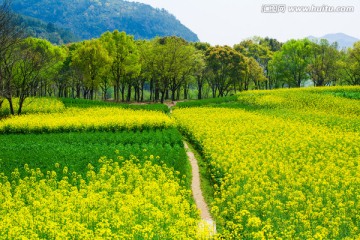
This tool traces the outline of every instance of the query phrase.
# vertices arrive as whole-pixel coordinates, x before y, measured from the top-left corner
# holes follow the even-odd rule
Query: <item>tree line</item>
[[[342,85],[360,85],[360,42],[356,43],[353,47],[345,50],[339,50],[336,43],[332,44],[325,40],[314,42],[307,39],[293,40],[283,43],[275,39],[255,37],[241,42],[233,46],[213,46],[203,42],[190,43],[179,37],[159,37],[152,40],[134,40],[133,36],[118,31],[106,32],[98,38],[60,46],[56,46],[43,39],[25,38],[22,30],[16,23],[15,15],[11,13],[9,1],[5,1],[0,8],[0,106],[7,99],[12,114],[21,113],[23,103],[28,96],[48,96],[111,100],[120,102],[141,101],[163,102],[169,99],[176,100],[189,98],[190,90],[195,91],[199,100],[205,97],[220,97],[251,89],[271,89],[285,87],[300,87],[306,82],[312,82],[313,86]],[[13,98],[19,98],[19,105],[14,107]]]

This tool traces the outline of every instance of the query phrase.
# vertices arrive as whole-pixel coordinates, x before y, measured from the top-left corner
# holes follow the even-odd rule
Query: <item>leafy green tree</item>
[[[264,45],[269,47],[270,51],[275,52],[280,51],[281,48],[283,44],[276,39],[267,37],[266,37],[262,39],[260,39],[259,44]]]
[[[132,84],[130,80],[139,75],[141,69],[139,52],[136,44],[132,36],[128,35],[124,32],[120,32],[116,30],[113,32],[107,32],[102,35],[100,41],[102,42],[112,59],[110,69],[112,76],[114,88],[114,97],[116,101],[120,101],[120,91],[122,101],[125,101],[125,90],[128,85],[128,96],[131,91]]]
[[[283,86],[287,85],[289,87],[300,87],[304,81],[309,79],[307,69],[310,62],[311,52],[311,43],[307,38],[302,40],[290,40],[283,45],[280,51],[275,53],[273,59],[269,63],[269,69],[271,72],[271,76],[276,77],[276,80]]]
[[[68,92],[68,91],[71,86],[71,82],[73,69],[71,67],[71,62],[72,52],[76,44],[72,44],[67,46],[63,46],[63,48],[66,53],[65,59],[61,65],[61,67],[58,71],[58,75],[54,78],[54,91],[57,97],[69,97]],[[79,89],[79,94],[77,97],[75,94],[75,88],[70,89],[72,92],[71,97],[75,98],[76,97],[80,98],[80,91]]]
[[[110,78],[109,74],[103,73],[105,74],[102,74],[99,85],[102,91],[102,98],[103,100],[107,100],[109,98],[108,93],[108,92],[112,85],[111,76]]]
[[[192,72],[194,59],[195,48],[184,40],[180,38],[176,37],[165,37],[156,39],[154,44],[153,51],[154,56],[152,70],[154,79],[158,79],[155,83],[156,87],[159,90],[161,102],[164,102],[164,100],[169,98],[169,93],[171,90],[171,99],[174,101],[176,98],[176,92],[186,83],[186,79],[188,75]]]
[[[244,90],[248,90],[249,88],[249,83],[252,82],[254,83],[255,89],[261,89],[261,85],[265,82],[267,81],[267,79],[264,74],[263,68],[260,65],[254,58],[251,57],[246,59],[247,65],[246,71],[245,73]]]
[[[354,44],[353,48],[349,48],[343,56],[342,60],[339,64],[342,71],[343,78],[343,82],[346,84],[353,85],[360,85],[360,41]]]
[[[263,85],[264,83],[266,89],[272,88],[272,83],[268,74],[268,64],[274,54],[266,44],[260,44],[263,38],[255,38],[247,40],[242,41],[241,43],[234,46],[234,49],[249,58],[252,58],[257,61],[258,65],[260,65],[262,69],[263,73],[260,80],[252,80],[255,84],[255,88],[258,89],[263,88],[259,84]],[[254,68],[255,64],[253,61],[249,61],[248,64],[251,64],[251,67]],[[248,89],[248,85],[249,81],[245,80],[245,89]],[[264,80],[263,76],[266,76],[265,82]]]
[[[64,49],[66,50],[67,54],[58,75],[54,80],[55,87],[58,92],[57,95],[59,97],[67,97],[71,96],[73,98],[80,98],[81,94],[84,89],[84,83],[85,83],[83,71],[80,66],[73,64],[73,58],[75,53],[76,56],[77,49],[81,47],[84,44],[81,42],[77,42],[66,46]]]
[[[190,85],[193,79],[193,75],[197,68],[202,66],[197,65],[201,59],[195,59],[196,55],[195,53],[196,51],[192,45],[187,44],[182,47],[177,55],[175,65],[177,69],[174,69],[174,74],[170,83],[171,97],[171,101],[179,100],[180,96],[180,89],[183,88],[184,92],[184,99],[188,99]],[[175,92],[178,94],[175,96]]]
[[[127,100],[128,102],[131,101],[132,87],[137,85],[137,82],[141,72],[141,65],[139,59],[139,54],[137,50],[136,53],[137,54],[132,54],[130,57],[130,61],[134,62],[136,64],[130,65],[128,66],[125,73],[125,78],[127,85]]]
[[[194,67],[195,65],[194,71],[194,75],[196,79],[197,88],[198,92],[198,99],[202,99],[203,97],[203,92],[204,86],[207,81],[211,76],[211,71],[206,64],[206,62],[205,55],[207,50],[211,47],[210,44],[201,42],[197,42],[192,44],[194,45],[194,46],[197,50],[194,57]]]
[[[315,86],[322,86],[329,85],[333,83],[337,80],[339,73],[337,65],[337,62],[339,58],[339,53],[337,49],[337,44],[329,44],[328,40],[323,39],[319,41],[321,42],[315,43],[316,42],[311,43],[311,55],[309,64],[308,68],[308,72],[310,77],[314,83]]]
[[[210,82],[212,90],[213,97],[219,96],[220,97],[226,96],[231,90],[239,76],[242,76],[242,71],[246,65],[246,59],[244,55],[236,51],[232,48],[228,46],[217,46],[213,47],[210,47],[206,53],[206,60],[209,67],[212,71],[214,75],[213,81]]]
[[[190,43],[198,50],[204,52],[205,52],[212,46],[208,43],[204,42],[192,42],[194,43]]]
[[[156,102],[160,101],[160,83],[162,82],[161,78],[162,78],[165,72],[159,69],[165,69],[164,67],[165,61],[162,61],[161,54],[165,54],[163,50],[164,46],[159,43],[159,38],[156,38],[150,41],[143,41],[139,46],[141,53],[141,62],[142,66],[140,75],[148,80],[149,84],[150,96],[150,100]]]
[[[97,39],[85,41],[74,51],[72,59],[72,65],[76,67],[81,70],[84,77],[84,98],[94,99],[95,91],[99,88],[100,82],[102,78],[107,72],[109,68],[111,62],[111,58],[107,50],[103,47],[102,42]]]
[[[13,76],[14,78],[14,85],[16,90],[16,94],[19,98],[19,105],[17,113],[21,114],[23,104],[26,98],[32,95],[36,95],[39,88],[39,84],[44,77],[51,78],[51,73],[55,75],[56,71],[52,71],[52,68],[56,67],[65,57],[65,51],[60,47],[54,46],[46,40],[33,38],[27,38],[22,41],[16,49],[17,58],[15,63]]]
[[[204,98],[203,97],[203,91],[204,85],[206,81],[208,70],[205,60],[205,53],[201,51],[197,50],[194,56],[194,77],[196,78],[196,82],[197,86],[198,94],[197,98],[200,99]]]
[[[154,78],[153,67],[155,55],[153,53],[154,45],[154,41],[149,41],[144,40],[140,41],[137,41],[137,44],[140,56],[139,60],[141,65],[141,70],[136,82],[135,83],[135,89],[136,97],[138,98],[137,100],[142,102],[144,99],[144,90],[145,84],[148,80],[149,84],[150,90],[150,100],[155,100],[153,99],[154,93],[154,88],[153,90],[154,84]]]
[[[68,48],[64,45],[60,46],[53,46],[59,53],[60,54],[58,58],[55,58],[53,63],[48,67],[47,67],[43,70],[39,76],[39,84],[38,89],[36,93],[36,95],[41,97],[48,96],[54,96],[56,93],[56,86],[55,88],[56,83],[59,78],[63,78],[61,71],[63,69],[65,60],[66,60],[69,53]]]
[[[234,46],[234,49],[247,57],[251,57],[253,58],[265,69],[268,63],[272,56],[272,53],[267,45],[262,45],[258,43],[251,39],[249,40],[245,40],[238,44]]]

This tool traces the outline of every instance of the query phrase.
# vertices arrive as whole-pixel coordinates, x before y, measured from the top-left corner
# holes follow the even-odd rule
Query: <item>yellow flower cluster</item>
[[[63,111],[65,108],[65,106],[61,100],[54,98],[40,98],[30,97],[26,99],[25,100],[23,104],[22,113],[50,113]],[[3,112],[9,112],[9,101],[5,100],[2,105],[2,106],[0,110]],[[13,104],[15,112],[16,112],[18,108],[19,101],[18,97],[13,99]]]
[[[239,109],[209,108],[176,109],[173,114],[183,132],[187,132],[194,142],[198,144],[208,162],[212,180],[214,184],[215,196],[212,211],[225,239],[343,239],[347,237],[353,239],[360,236],[360,131],[344,131],[283,118]],[[352,106],[346,106],[342,113],[351,113]],[[269,93],[265,97],[272,97]]]
[[[89,108],[85,109],[73,108],[69,108],[62,112],[49,114],[33,114],[10,117],[0,121],[0,132],[7,133],[49,132],[89,131],[94,131],[98,130],[103,131],[116,131],[121,130],[166,128],[174,126],[174,121],[165,114],[160,112],[152,111],[123,109],[107,107],[99,107],[97,108]]]
[[[16,169],[12,174],[12,182],[0,174],[0,239],[7,239],[189,239],[202,238],[197,225],[200,221],[198,211],[195,205],[190,201],[191,193],[179,184],[179,179],[173,170],[147,162],[142,165],[134,158],[121,164],[107,159],[100,159],[102,166],[97,173],[90,164],[86,178],[74,173],[70,174],[65,166],[61,173],[60,165],[56,164],[57,170],[49,172],[44,176],[39,169],[35,170],[25,166],[28,176],[22,178]],[[63,176],[62,180],[56,180],[59,174]]]
[[[334,93],[341,92],[356,93],[360,95],[360,87],[356,86],[354,87],[333,87],[311,88],[282,89],[267,91],[261,91],[263,90],[243,92],[238,95],[238,100],[248,104],[280,109],[284,108],[304,111],[308,110],[320,112],[327,114],[345,115],[360,116],[360,105],[357,100],[349,99],[330,94],[323,94],[327,92]]]

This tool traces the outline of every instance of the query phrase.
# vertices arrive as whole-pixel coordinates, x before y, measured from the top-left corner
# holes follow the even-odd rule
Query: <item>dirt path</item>
[[[167,105],[170,111],[170,115],[172,112],[172,107],[177,106],[175,105],[179,102],[184,102],[182,101],[165,101],[164,104]]]
[[[211,216],[209,210],[202,193],[201,186],[200,175],[198,163],[193,152],[192,152],[188,146],[188,145],[185,141],[183,142],[187,153],[187,155],[191,164],[192,170],[192,182],[191,186],[193,194],[193,197],[197,206],[201,213],[201,218],[203,221],[200,226],[201,227],[210,232],[211,235],[216,234],[216,225]]]
[[[201,188],[200,173],[198,163],[196,158],[194,154],[191,150],[186,142],[184,140],[184,146],[192,168],[192,182],[191,186],[194,199],[197,207],[200,211],[201,215],[200,214],[202,220],[199,226],[201,230],[206,230],[204,231],[209,232],[210,236],[212,236],[217,233],[216,232],[216,224],[212,218],[210,214],[209,209],[205,200],[203,196]],[[165,102],[165,103],[169,108],[170,109],[170,113],[172,113],[172,107],[176,105],[177,102]]]

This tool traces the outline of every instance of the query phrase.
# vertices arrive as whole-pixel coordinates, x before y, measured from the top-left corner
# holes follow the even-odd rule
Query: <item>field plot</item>
[[[16,239],[20,238],[33,239],[56,239],[61,238],[90,239],[194,239],[199,234],[197,230],[198,222],[198,212],[190,200],[190,192],[179,184],[179,180],[172,170],[164,166],[159,166],[148,161],[143,164],[135,163],[136,159],[119,163],[102,158],[100,171],[95,172],[90,164],[85,177],[74,173],[68,178],[66,168],[60,171],[52,171],[44,176],[39,170],[28,169],[28,175],[22,178],[14,170],[11,183],[5,177],[0,178],[1,191],[0,196],[0,235],[6,239]],[[60,182],[56,179],[59,173],[64,175]]]
[[[177,109],[173,114],[180,127],[202,151],[209,165],[215,192],[215,199],[212,208],[218,227],[224,238],[267,239],[279,238],[287,239],[352,239],[360,236],[360,133],[358,111],[360,101],[330,94],[324,94],[321,89],[310,92],[294,90],[248,92],[237,96],[239,100],[223,103],[216,102],[216,107],[191,108]],[[324,122],[337,118],[335,123]],[[349,126],[342,130],[341,126]]]
[[[168,129],[121,132],[100,132],[66,133],[34,134],[8,134],[0,135],[0,141],[5,144],[0,145],[0,166],[3,172],[11,173],[17,167],[21,173],[25,173],[24,165],[26,164],[31,168],[39,168],[44,172],[53,170],[54,166],[61,163],[61,167],[67,166],[70,173],[74,171],[79,174],[86,175],[87,166],[90,162],[98,171],[100,166],[98,161],[101,157],[106,156],[112,159],[116,159],[120,155],[125,159],[130,159],[132,155],[137,157],[139,162],[144,162],[151,157],[151,161],[159,165],[165,164],[169,167],[173,167],[182,176],[187,174],[189,165],[187,161],[182,141],[181,136],[175,128]]]
[[[68,108],[62,112],[49,114],[43,113],[16,116],[7,118],[0,122],[0,133],[37,133],[60,132],[73,132],[96,131],[111,131],[132,130],[155,129],[167,128],[173,126],[174,122],[165,114],[160,112],[141,110],[133,110],[108,107],[96,107],[83,109],[79,108]]]
[[[169,110],[167,106],[163,104],[158,103],[146,104],[129,104],[113,102],[97,101],[83,99],[63,98],[61,100],[65,106],[65,107],[70,108],[74,107],[78,108],[82,108],[103,107],[114,107],[127,109],[140,110],[147,110],[165,112],[165,113],[169,112]]]
[[[179,132],[175,128],[174,121],[160,111],[131,110],[111,107],[93,107],[84,109],[76,108],[68,108],[56,113],[36,113],[6,118],[0,121],[1,128],[0,175],[0,236],[9,239],[25,238],[30,239],[56,239],[60,238],[89,239],[200,239],[203,233],[198,228],[200,217],[192,198],[190,188],[190,168]]]
[[[30,98],[25,99],[22,112],[23,114],[36,113],[51,113],[63,111],[65,107],[64,103],[58,99],[52,98],[34,98],[30,97]],[[4,101],[0,109],[0,117],[3,116],[10,114],[10,109],[8,101]],[[19,100],[20,99],[16,98],[14,100],[13,98],[13,103],[15,110],[18,108]]]
[[[360,128],[360,106],[359,102],[360,96],[360,87],[328,87],[324,88],[290,89],[281,89],[274,91],[252,91],[244,92],[240,94],[228,97],[215,99],[207,99],[198,101],[182,102],[177,104],[177,108],[200,107],[228,108],[235,109],[242,109],[251,112],[255,112],[267,116],[276,116],[284,119],[295,120],[301,122],[333,128],[337,128],[341,131],[358,131]]]

